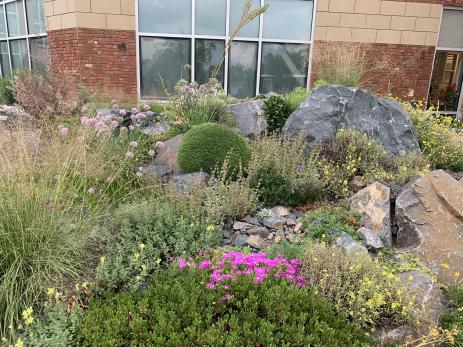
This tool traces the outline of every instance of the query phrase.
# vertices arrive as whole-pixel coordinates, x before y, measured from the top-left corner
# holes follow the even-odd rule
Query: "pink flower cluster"
[[[205,285],[209,288],[213,289],[217,288],[230,289],[232,284],[240,276],[252,276],[254,283],[262,283],[267,277],[272,276],[276,278],[285,278],[299,287],[305,286],[308,282],[300,273],[300,261],[296,259],[289,260],[279,255],[272,259],[267,256],[265,252],[246,254],[239,252],[234,251],[225,253],[218,257],[214,257],[200,261],[196,267],[194,262],[183,259],[178,259],[178,264],[180,268],[191,267],[195,267],[200,271],[209,271],[209,282]]]
[[[85,116],[81,117],[81,125],[89,127],[93,127],[97,130],[97,134],[101,135],[102,134],[110,131],[116,128],[119,124],[120,118],[113,115],[104,115],[100,112],[96,112],[98,113],[93,117]]]

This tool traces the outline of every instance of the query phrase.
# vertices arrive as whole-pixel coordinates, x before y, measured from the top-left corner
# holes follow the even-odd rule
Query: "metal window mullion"
[[[141,62],[140,45],[140,41],[139,24],[138,20],[139,16],[139,11],[138,0],[136,0],[135,3],[135,10],[136,32],[136,62],[137,84],[137,94],[139,99],[141,99],[142,98],[141,93]]]
[[[26,37],[27,53],[29,70],[33,69],[32,68],[31,56],[30,52],[29,39],[28,34],[29,36],[29,31],[27,14],[26,7],[26,0],[24,0],[23,2],[22,0],[23,6],[23,10],[25,25],[26,33]]]
[[[11,53],[9,39],[9,25],[7,19],[7,15],[6,4],[4,4],[4,17],[6,29],[6,33],[7,37],[6,38],[8,53],[8,57],[10,72],[10,74],[12,74],[13,68],[12,69]]]
[[[196,19],[195,21],[196,13],[196,0],[192,0],[192,19],[191,36],[192,34],[191,43],[191,82],[195,82],[195,46],[195,27]]]
[[[460,89],[460,91],[459,102],[457,106],[457,111],[456,116],[458,120],[460,120],[462,119],[463,111],[463,77],[462,79]]]
[[[262,51],[262,46],[263,26],[263,14],[259,14],[259,36],[257,58],[256,88],[255,94],[256,96],[260,94],[260,79],[261,71]],[[260,5],[261,7],[265,5],[264,0],[260,0]]]
[[[306,89],[309,90],[310,88],[311,79],[312,75],[313,60],[314,50],[314,37],[316,21],[316,12],[318,0],[314,0],[313,2],[312,17],[312,24],[310,36],[309,51],[309,60],[307,72],[307,76]]]
[[[230,0],[226,0],[226,21],[225,36],[224,47],[226,47],[229,41],[230,31]],[[224,64],[223,69],[224,67],[224,90],[228,95],[228,79],[229,57],[229,50],[231,49],[231,45],[227,51],[225,51],[224,61],[223,64]]]

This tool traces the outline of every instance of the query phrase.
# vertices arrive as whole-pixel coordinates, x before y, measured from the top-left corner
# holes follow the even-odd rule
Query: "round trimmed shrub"
[[[202,171],[209,173],[213,172],[217,167],[221,167],[227,158],[228,171],[236,173],[240,166],[246,167],[249,161],[251,153],[250,148],[244,138],[233,130],[222,125],[211,123],[207,123],[194,127],[186,133],[180,146],[177,159],[179,166],[184,173]]]
[[[107,299],[92,301],[77,329],[81,346],[275,346],[368,346],[372,343],[362,330],[350,323],[341,315],[337,315],[329,303],[319,298],[307,287],[298,288],[284,279],[270,277],[260,284],[256,284],[251,277],[240,277],[234,282],[231,296],[223,289],[209,289],[204,285],[208,280],[208,273],[184,269],[180,271],[167,271],[156,273],[150,284],[143,292],[124,292]]]

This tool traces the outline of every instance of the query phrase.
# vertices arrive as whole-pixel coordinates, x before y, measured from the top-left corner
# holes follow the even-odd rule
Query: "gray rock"
[[[149,173],[158,179],[171,174],[175,175],[180,173],[180,169],[177,163],[177,156],[180,145],[184,135],[180,134],[165,142],[165,147],[159,151],[158,155],[153,160],[150,164],[144,166],[143,171]]]
[[[285,217],[289,215],[290,213],[289,209],[285,207],[281,206],[276,206],[271,209],[271,210],[274,216],[279,217]]]
[[[254,248],[259,249],[265,248],[267,244],[266,243],[259,235],[252,235],[246,241],[248,245]]]
[[[363,177],[356,175],[358,176],[354,176],[354,177],[349,183],[349,188],[352,192],[356,193],[365,187],[365,183],[363,179]]]
[[[286,223],[286,225],[293,227],[297,225],[297,220],[294,218],[287,218]]]
[[[233,242],[236,247],[242,247],[246,245],[249,237],[245,235],[239,234],[238,234]]]
[[[268,218],[262,221],[262,224],[268,228],[273,229],[281,229],[285,223],[285,219],[279,217],[273,216],[275,217]]]
[[[391,220],[390,215],[390,188],[380,183],[376,182],[359,191],[350,200],[351,209],[361,215],[361,220],[364,226],[369,229],[380,237],[385,246],[392,246]]]
[[[339,128],[352,128],[366,133],[373,139],[382,145],[391,153],[397,155],[420,151],[416,131],[411,122],[408,115],[403,109],[399,103],[386,98],[378,97],[365,90],[335,85],[333,86],[323,86],[316,89],[309,96],[288,119],[283,129],[283,135],[287,137],[296,135],[303,132],[311,148],[326,140],[332,139]]]
[[[253,216],[252,216],[249,215],[242,219],[242,221],[243,221],[250,224],[255,225],[260,225],[258,218]]]
[[[161,135],[165,133],[170,130],[171,126],[168,122],[164,122],[158,123],[154,122],[146,126],[142,127],[141,128],[141,132],[146,135],[154,136]]]
[[[187,194],[190,188],[196,186],[203,185],[208,181],[209,175],[203,172],[192,173],[172,176],[172,184],[174,189],[178,194],[183,195]]]
[[[258,235],[262,237],[262,238],[266,238],[269,234],[269,230],[265,227],[255,227],[248,230],[247,229],[247,234],[252,235]]]
[[[261,100],[255,100],[237,104],[229,105],[229,109],[234,115],[237,121],[237,131],[246,137],[250,137],[262,135],[266,130],[268,125],[263,115],[263,109],[262,111],[263,101]]]
[[[336,245],[344,249],[346,252],[351,253],[351,252],[356,253],[368,253],[367,249],[354,240],[351,236],[344,232],[338,232],[337,235],[338,235],[336,241],[335,240]]]
[[[376,251],[380,250],[384,248],[384,245],[377,233],[375,233],[369,229],[367,228],[362,227],[357,231],[361,236],[363,240],[364,244],[368,250]]]
[[[233,229],[236,230],[246,230],[253,227],[253,225],[244,222],[236,221],[233,224]]]
[[[231,236],[231,234],[229,230],[224,229],[223,232],[223,236],[225,239],[229,239]]]

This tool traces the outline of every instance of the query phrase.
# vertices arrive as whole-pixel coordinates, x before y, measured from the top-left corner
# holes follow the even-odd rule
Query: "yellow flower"
[[[48,288],[47,291],[47,295],[52,296],[53,295],[55,291],[54,288]]]
[[[215,231],[215,227],[213,225],[209,225],[206,230],[207,232],[211,232]]]
[[[141,243],[139,245],[139,249],[142,250],[145,248],[145,244]]]
[[[104,264],[106,259],[105,256],[101,256],[100,259],[100,264]]]
[[[89,283],[85,281],[85,282],[82,283],[82,288],[87,289]]]
[[[447,263],[443,263],[442,265],[441,263],[441,267],[444,269],[449,269],[449,265]]]
[[[19,338],[16,343],[15,346],[16,347],[22,347],[24,346],[23,341],[21,338]]]
[[[457,271],[457,272],[454,273],[454,275],[457,279],[458,278],[461,276],[461,273]]]

